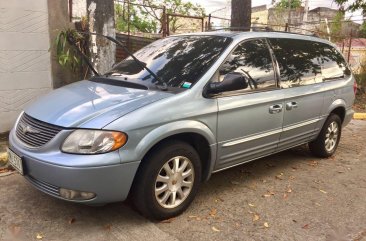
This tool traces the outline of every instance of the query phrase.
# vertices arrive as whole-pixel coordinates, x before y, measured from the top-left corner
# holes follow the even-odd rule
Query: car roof
[[[304,40],[319,42],[327,44],[332,46],[334,47],[336,46],[332,43],[324,39],[317,37],[309,35],[294,33],[285,32],[267,31],[252,31],[248,32],[228,31],[213,31],[209,32],[201,32],[197,33],[181,34],[175,36],[185,36],[189,35],[194,36],[217,36],[228,37],[239,40],[243,40],[251,38],[284,38]]]

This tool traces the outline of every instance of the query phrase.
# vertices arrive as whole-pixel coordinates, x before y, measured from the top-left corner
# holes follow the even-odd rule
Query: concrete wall
[[[10,130],[16,118],[25,107],[29,103],[39,96],[51,90],[52,86],[50,67],[50,55],[48,51],[49,47],[48,13],[47,0],[15,0],[9,1],[1,0],[0,3],[0,133]]]
[[[70,69],[62,67],[58,62],[56,55],[56,50],[54,45],[56,37],[60,30],[63,30],[69,28],[73,28],[74,26],[70,21],[68,1],[64,0],[48,0],[48,19],[49,37],[49,41],[52,45],[50,49],[51,57],[51,68],[53,84],[53,88],[58,88],[65,85],[79,80],[78,78]]]

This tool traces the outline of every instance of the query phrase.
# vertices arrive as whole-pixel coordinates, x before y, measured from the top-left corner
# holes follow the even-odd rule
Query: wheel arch
[[[344,100],[342,99],[338,99],[333,102],[328,111],[328,117],[331,114],[337,114],[341,119],[342,124],[345,118],[346,112],[346,104]]]
[[[216,158],[216,139],[214,134],[209,127],[202,123],[197,121],[180,121],[178,122],[170,123],[157,128],[148,133],[139,143],[136,148],[136,152],[140,154],[140,160],[143,162],[149,154],[165,142],[171,140],[181,140],[191,145],[196,150],[200,157],[202,166],[202,180],[204,181],[208,180],[212,172]]]

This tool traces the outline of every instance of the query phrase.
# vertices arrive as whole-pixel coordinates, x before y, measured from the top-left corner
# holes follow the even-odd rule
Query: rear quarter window
[[[337,79],[343,78],[350,75],[351,73],[350,69],[349,69],[345,60],[339,51],[338,51],[333,47],[329,45],[325,44],[321,44],[323,49],[321,59],[322,69],[322,73],[324,81],[336,80]]]

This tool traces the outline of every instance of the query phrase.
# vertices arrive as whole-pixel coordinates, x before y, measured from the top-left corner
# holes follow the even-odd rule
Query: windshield
[[[177,36],[163,39],[156,41],[140,50],[134,54],[141,63],[150,69],[157,75],[161,83],[158,84],[165,84],[169,87],[174,87],[189,88],[194,85],[211,66],[231,42],[231,38],[216,36]],[[110,76],[122,76],[132,80],[134,79],[154,84],[159,82],[150,73],[135,61],[130,56],[118,64],[105,75]]]

